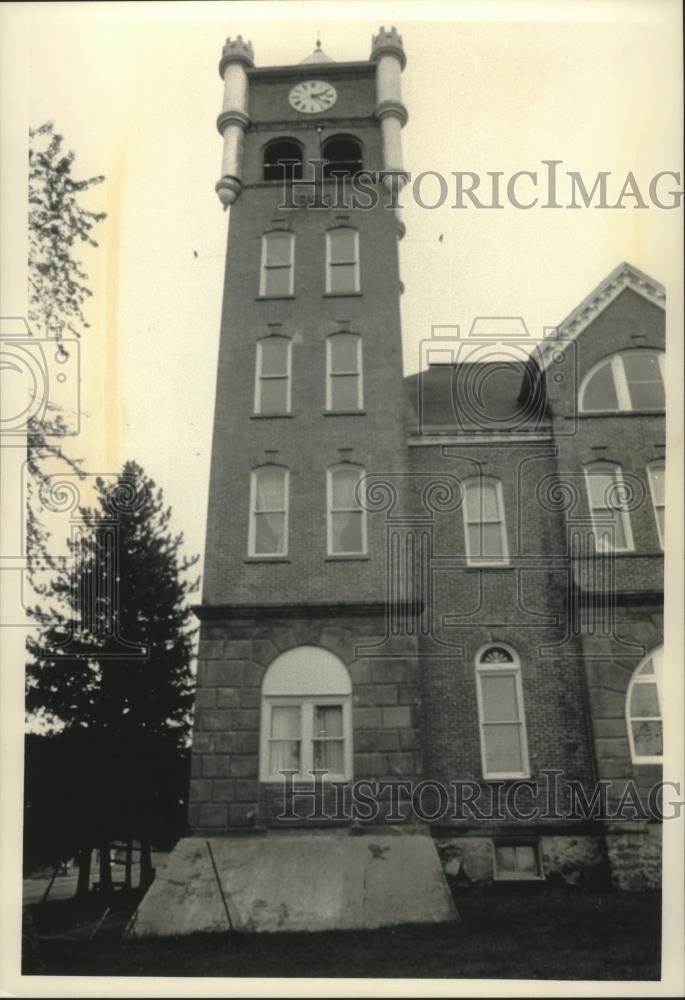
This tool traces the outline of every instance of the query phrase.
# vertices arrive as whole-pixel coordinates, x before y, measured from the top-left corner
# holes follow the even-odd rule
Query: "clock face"
[[[289,96],[290,105],[297,111],[307,114],[312,114],[324,111],[333,106],[337,99],[336,89],[330,84],[317,80],[308,80],[300,83],[293,87]]]

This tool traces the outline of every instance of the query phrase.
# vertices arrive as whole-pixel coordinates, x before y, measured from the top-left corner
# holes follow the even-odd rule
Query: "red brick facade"
[[[607,291],[562,330],[571,346],[550,368],[511,366],[496,394],[513,415],[526,394],[545,389],[547,402],[523,419],[459,422],[460,395],[448,384],[449,403],[458,415],[435,427],[445,380],[402,375],[396,218],[386,209],[280,208],[282,185],[262,180],[263,149],[270,139],[293,136],[304,144],[306,159],[318,156],[320,139],[343,132],[360,140],[366,169],[381,168],[380,124],[374,117],[374,63],[317,65],[316,73],[336,84],[339,100],[321,132],[289,107],[286,96],[292,84],[313,74],[308,66],[249,71],[251,125],[245,137],[243,189],[231,212],[218,371],[194,734],[189,824],[194,833],[216,834],[273,825],[282,806],[281,789],[260,778],[260,719],[264,675],[278,655],[302,645],[328,649],[346,665],[352,684],[353,781],[476,783],[487,801],[498,783],[484,778],[476,686],[476,656],[489,644],[512,648],[519,660],[531,781],[555,771],[591,792],[596,779],[635,780],[643,789],[658,776],[659,767],[631,764],[624,699],[633,671],[644,655],[661,643],[662,558],[645,468],[664,454],[664,414],[577,415],[578,385],[596,362],[622,349],[664,346],[664,314],[657,286],[629,267],[615,273]],[[636,550],[613,559],[574,559],[570,532],[576,522],[587,532],[588,510],[582,468],[598,458],[619,463],[645,485],[643,500],[630,512]],[[363,466],[367,474],[368,550],[362,557],[337,558],[326,554],[326,469],[343,461]],[[251,470],[270,462],[290,470],[288,555],[264,559],[247,554]],[[500,480],[508,549],[508,565],[477,567],[466,560],[462,483],[477,474]],[[325,338],[341,330],[357,333],[363,342],[364,406],[358,414],[325,413]],[[292,340],[292,406],[289,415],[265,417],[253,413],[256,343],[274,332]],[[325,239],[330,227],[352,226],[359,231],[361,291],[335,297],[325,293]],[[276,228],[295,234],[294,295],[267,299],[258,294],[262,234]],[[449,853],[451,831],[480,838],[492,827],[515,837],[520,826],[506,810],[487,827],[446,815],[435,821]],[[554,838],[586,831],[595,844],[600,827],[569,822],[556,815],[525,826],[526,834]],[[607,635],[591,624],[588,609],[610,606],[615,592],[617,608]],[[431,427],[422,420],[419,392],[433,394]],[[573,501],[559,503],[553,485],[568,484]],[[545,857],[557,857],[553,840],[545,840]],[[411,793],[403,794],[401,811],[408,815]]]

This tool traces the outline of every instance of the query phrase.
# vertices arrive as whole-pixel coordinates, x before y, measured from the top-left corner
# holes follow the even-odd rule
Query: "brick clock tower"
[[[400,96],[405,56],[398,31],[380,28],[367,61],[335,63],[319,47],[299,65],[255,68],[251,44],[228,38],[220,64],[225,100],[217,123],[224,140],[222,175],[215,188],[230,217],[219,354],[202,604],[196,609],[201,624],[189,815],[191,832],[206,835],[278,825],[282,809],[284,768],[306,787],[313,770],[324,770],[339,786],[361,777],[413,779],[420,772],[417,709],[419,700],[416,649],[394,647],[392,660],[384,643],[394,602],[388,599],[385,515],[369,502],[371,476],[401,475],[406,463],[405,401],[401,351],[398,244],[404,230],[396,210],[388,207],[388,188],[402,180],[401,130],[408,117]],[[339,195],[361,171],[383,172],[375,208]],[[324,177],[315,189],[313,160]],[[376,645],[387,655],[364,655]]]

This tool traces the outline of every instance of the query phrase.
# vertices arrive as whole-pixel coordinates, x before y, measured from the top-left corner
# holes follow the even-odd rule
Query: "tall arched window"
[[[480,651],[476,659],[477,702],[480,729],[483,776],[490,779],[522,778],[529,776],[529,766],[520,663],[518,657],[510,647],[495,643]]]
[[[348,333],[338,333],[328,337],[326,343],[327,378],[326,387],[326,410],[331,411],[354,411],[363,409],[362,364],[362,340],[359,335]]]
[[[664,548],[665,510],[665,466],[664,461],[660,460],[652,463],[647,467],[648,476],[657,530],[661,547]]]
[[[278,181],[298,179],[302,179],[303,165],[302,147],[293,139],[278,139],[271,142],[265,147],[263,162],[263,180],[268,181]]]
[[[326,293],[331,294],[353,294],[360,291],[359,263],[359,235],[356,229],[349,227],[339,227],[326,232]]]
[[[662,411],[665,407],[665,397],[663,376],[664,356],[662,351],[635,349],[616,354],[601,361],[588,373],[581,386],[579,397],[580,412]]]
[[[347,176],[354,176],[362,170],[362,155],[360,142],[349,136],[333,136],[323,142],[322,149],[322,157],[328,161],[324,166],[324,178]]]
[[[302,646],[288,650],[275,659],[265,674],[262,689],[260,776],[263,782],[284,780],[281,772],[295,772],[294,779],[313,780],[313,772],[321,772],[324,778],[351,779],[353,771],[352,761],[351,682],[346,666],[330,651],[314,646]]]
[[[465,538],[467,561],[469,565],[506,565],[509,561],[509,556],[501,480],[491,477],[478,477],[464,481],[465,496],[463,507]]]
[[[626,700],[626,718],[632,763],[640,764],[661,763],[663,756],[662,695],[663,649],[660,647],[650,653],[648,657],[636,668],[627,691]]]
[[[266,297],[280,297],[292,295],[294,290],[294,246],[295,238],[293,233],[285,230],[276,230],[264,234],[262,238],[262,248],[260,286],[260,295]]]
[[[291,411],[291,351],[292,341],[286,337],[275,335],[258,340],[256,351],[256,370],[254,410],[256,414],[285,414]]]
[[[625,551],[633,551],[634,546],[630,519],[626,503],[627,494],[621,468],[618,464],[607,462],[597,462],[584,466],[585,476],[596,552]]]
[[[362,555],[367,553],[367,536],[366,511],[362,505],[361,488],[360,482],[365,472],[364,467],[349,463],[343,463],[327,469],[327,550],[329,555]]]
[[[250,510],[248,540],[248,555],[257,557],[284,556],[288,554],[289,472],[285,467],[277,465],[265,465],[251,471]]]

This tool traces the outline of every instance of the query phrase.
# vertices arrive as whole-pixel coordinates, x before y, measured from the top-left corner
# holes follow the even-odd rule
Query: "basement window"
[[[539,880],[543,878],[542,868],[540,860],[538,845],[533,843],[518,843],[506,842],[504,843],[495,843],[495,872],[494,876],[496,880],[507,881]]]

